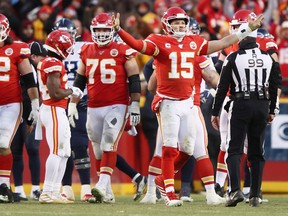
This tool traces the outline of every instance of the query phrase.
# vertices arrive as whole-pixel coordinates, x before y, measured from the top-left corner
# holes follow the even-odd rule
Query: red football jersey
[[[129,101],[129,93],[127,81],[127,73],[124,66],[127,60],[136,55],[136,51],[132,49],[124,43],[118,43],[112,41],[108,46],[100,47],[94,43],[88,43],[82,46],[80,53],[80,57],[86,68],[85,75],[87,78],[88,103],[88,107],[100,107],[107,106],[115,104],[123,104],[128,105]]]
[[[30,51],[29,46],[25,43],[19,41],[15,41],[11,44],[7,44],[0,48],[0,93],[1,91],[0,98],[0,105],[3,105],[16,102],[22,102],[22,93],[19,78],[20,80],[20,73],[17,68],[18,64],[22,62],[26,58],[30,58]]]
[[[275,42],[272,38],[258,37],[256,39],[256,43],[257,43],[259,48],[264,51],[272,50],[272,49],[278,52],[278,48],[276,43]],[[224,51],[222,53],[226,56],[233,52],[237,51],[238,49],[238,43],[236,43],[224,49]]]
[[[66,98],[59,100],[54,100],[49,96],[49,92],[47,86],[47,79],[50,74],[55,73],[60,73],[60,88],[65,89],[69,88],[68,87],[67,80],[68,82],[68,77],[63,64],[62,61],[59,60],[53,57],[48,57],[43,59],[38,63],[37,68],[39,84],[39,87],[42,99],[43,104],[51,106],[56,106],[61,107],[65,109],[67,108],[68,98]]]
[[[145,40],[149,43],[153,43],[156,44],[159,50],[159,54],[153,58],[157,61],[155,61],[157,81],[157,92],[165,97],[166,96],[174,98],[182,99],[186,99],[191,97],[194,84],[194,65],[195,57],[202,53],[207,51],[207,41],[202,37],[197,35],[193,35],[185,36],[181,42],[178,42],[175,38],[165,35],[152,34]]]
[[[200,95],[202,78],[203,78],[202,74],[202,70],[208,66],[210,65],[211,61],[205,56],[197,56],[195,59],[194,69],[195,79],[195,86],[194,101],[194,105],[200,106]]]
[[[288,86],[288,80],[287,82],[288,76],[288,40],[280,40],[279,47],[279,61],[282,77],[282,85]]]

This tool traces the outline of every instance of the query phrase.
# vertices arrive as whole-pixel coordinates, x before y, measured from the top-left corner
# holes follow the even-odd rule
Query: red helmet
[[[91,22],[90,29],[92,36],[92,40],[97,44],[101,46],[107,45],[108,44],[112,41],[114,33],[113,23],[112,20],[112,16],[107,13],[101,13],[94,17]]]
[[[189,17],[184,10],[178,7],[171,7],[166,11],[161,19],[162,24],[164,32],[169,35],[178,37],[182,37],[186,35],[189,31]],[[175,19],[184,20],[186,24],[184,33],[183,31],[175,31],[174,27],[173,29],[170,23],[173,20],[177,20]]]
[[[2,14],[0,14],[0,42],[2,42],[8,37],[10,30],[9,22],[6,16]]]
[[[241,9],[243,10],[238,10],[234,15],[231,22],[230,21],[230,25],[241,25],[243,23],[247,23],[248,21],[248,19],[249,15],[252,20],[256,20],[257,17],[255,13],[250,11],[251,10]]]
[[[65,58],[71,53],[73,52],[74,39],[73,38],[71,35],[71,34],[64,30],[54,30],[47,36],[44,47],[48,50],[53,52],[62,57]]]

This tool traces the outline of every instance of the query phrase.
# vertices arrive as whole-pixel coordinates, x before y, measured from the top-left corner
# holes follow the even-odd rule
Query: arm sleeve
[[[126,43],[132,48],[144,54],[148,55],[152,55],[155,53],[156,53],[157,48],[156,48],[155,44],[147,42],[148,41],[138,40],[136,39],[128,33],[122,29],[119,30],[118,34],[122,39],[125,43]]]
[[[216,94],[212,108],[212,115],[214,116],[218,116],[220,112],[222,105],[227,93],[231,82],[232,76],[231,77],[232,72],[232,68],[231,61],[228,60],[231,58],[226,58],[225,62],[224,60],[224,65],[220,76],[220,80],[217,89]]]
[[[279,81],[281,84],[282,79],[280,71],[280,68],[279,63],[275,62],[274,62],[272,67],[269,79],[269,89],[270,101],[271,101],[269,109],[270,109],[269,112],[270,114],[274,114],[274,111],[276,107],[277,95],[277,91],[279,87]],[[280,83],[280,87],[281,89],[281,85]]]

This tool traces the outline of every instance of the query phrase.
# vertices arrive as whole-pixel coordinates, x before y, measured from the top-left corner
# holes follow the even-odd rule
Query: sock
[[[39,185],[40,183],[40,164],[39,147],[40,141],[34,139],[35,136],[33,132],[33,135],[31,133],[30,136],[33,136],[33,141],[30,145],[33,145],[33,147],[28,147],[26,142],[26,148],[29,158],[29,166],[32,185]],[[28,141],[31,142],[31,141],[32,140]]]
[[[227,167],[225,163],[224,159],[226,152],[225,152],[221,150],[220,151],[218,157],[217,166],[216,179],[216,183],[217,183],[221,186],[219,187],[223,187],[225,183],[227,176]]]
[[[98,176],[100,176],[100,169],[101,163],[101,159],[99,160],[96,159],[95,164],[97,175]]]
[[[179,153],[177,157],[175,158],[174,165],[175,169],[174,173],[177,173],[187,162],[191,156],[184,152],[180,151],[179,152]]]
[[[18,186],[22,186],[23,184],[23,173],[24,169],[23,156],[15,153],[14,155],[13,153],[13,163],[12,167],[14,182],[15,187]]]
[[[75,163],[75,167],[78,172],[80,179],[81,185],[90,185],[90,159],[86,149],[81,149],[79,148],[74,151],[75,157],[74,161]]]
[[[207,192],[214,192],[215,194],[214,185],[214,173],[212,164],[209,158],[204,158],[199,160],[198,160],[196,164],[199,175],[199,176],[201,179]]]
[[[123,157],[118,154],[117,153],[116,167],[121,171],[127,175],[132,179],[137,175],[137,171],[134,170],[126,161]]]
[[[10,177],[12,168],[13,158],[11,153],[7,155],[0,155],[0,184],[5,183],[10,189]]]
[[[137,173],[132,179],[132,181],[134,184],[139,183],[142,179],[142,177],[140,173]]]
[[[55,186],[53,191],[57,193],[60,193],[61,185],[62,180],[66,169],[66,166],[68,158],[61,158],[60,163],[60,167],[59,165],[57,176],[55,180]]]
[[[49,154],[49,155],[46,161],[46,165],[45,178],[43,186],[43,193],[51,193],[53,192],[53,188],[57,178],[58,174],[59,167],[61,163],[61,159],[63,159],[57,155],[53,154]]]
[[[154,176],[160,175],[162,173],[161,168],[161,162],[162,158],[159,156],[154,156],[151,161],[149,165],[148,172],[149,175]]]
[[[15,193],[18,193],[21,197],[26,198],[26,194],[25,194],[23,185],[19,186],[15,186]]]
[[[117,155],[117,153],[115,152],[103,152],[101,163],[99,180],[97,184],[101,185],[101,187],[106,188],[107,183],[111,177],[111,176],[116,165]]]
[[[72,184],[72,176],[74,167],[73,156],[70,156],[67,161],[66,166],[65,172],[62,180],[62,185],[65,186],[71,186]]]
[[[173,192],[175,191],[174,186],[174,161],[178,154],[178,152],[176,148],[168,147],[163,146],[162,149],[163,154],[162,158],[162,162],[161,166],[162,170],[162,174],[164,178],[165,189],[167,193],[169,192]]]

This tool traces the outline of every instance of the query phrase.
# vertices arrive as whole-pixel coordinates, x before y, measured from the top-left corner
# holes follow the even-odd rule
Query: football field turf
[[[166,207],[163,202],[160,202],[155,205],[143,205],[138,202],[134,202],[132,196],[116,196],[116,204],[93,204],[77,201],[73,204],[40,204],[36,201],[21,201],[20,203],[8,204],[0,204],[0,208],[1,216],[12,216],[16,215],[23,216],[35,216],[40,215],[55,216],[64,216],[69,215],[76,216],[111,216],[145,216],[143,215],[152,216],[220,216],[244,216],[248,215],[259,216],[288,216],[288,195],[265,195],[265,198],[269,200],[269,202],[261,204],[258,208],[249,207],[245,202],[240,203],[235,207],[225,207],[224,205],[218,206],[207,206],[205,200],[205,195],[192,194],[194,202],[190,203],[186,203],[181,207]]]

